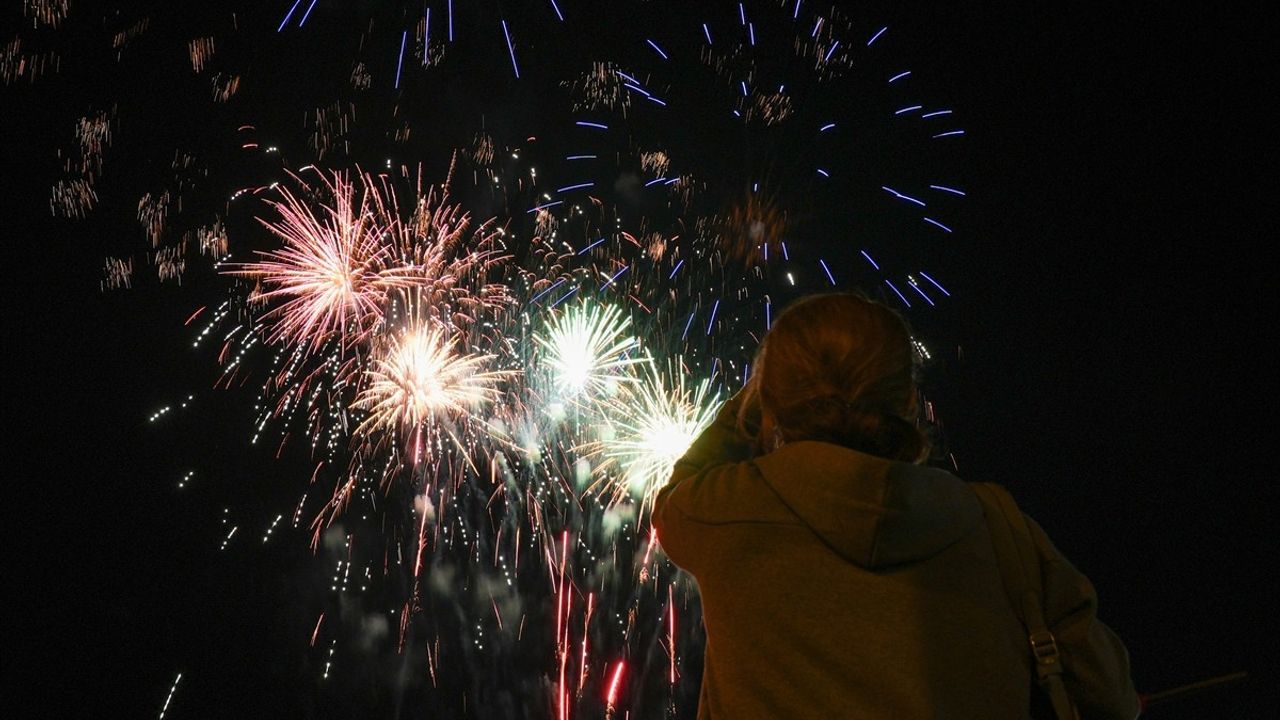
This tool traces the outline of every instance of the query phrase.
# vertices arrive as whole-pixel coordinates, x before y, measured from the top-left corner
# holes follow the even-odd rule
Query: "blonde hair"
[[[893,460],[920,462],[929,454],[929,443],[916,424],[916,355],[906,323],[893,309],[856,294],[820,294],[800,299],[778,316],[761,344],[739,413],[739,427],[749,432],[758,420],[757,440],[760,451],[770,450],[776,443],[809,440],[829,442]]]

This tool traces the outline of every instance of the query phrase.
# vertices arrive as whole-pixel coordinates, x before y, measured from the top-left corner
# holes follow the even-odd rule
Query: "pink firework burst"
[[[281,187],[282,201],[269,201],[279,219],[259,221],[285,243],[281,249],[259,253],[261,260],[240,265],[230,273],[259,280],[260,288],[251,299],[274,306],[262,318],[271,324],[269,341],[296,344],[308,351],[318,351],[329,339],[338,338],[343,349],[361,341],[380,322],[389,291],[413,286],[414,280],[392,261],[392,249],[387,240],[395,219],[387,217],[366,181],[359,187],[340,172],[323,184],[333,204],[320,206],[319,214],[289,190]]]
[[[282,188],[282,201],[269,201],[279,217],[259,221],[284,243],[282,248],[259,253],[260,260],[236,266],[230,273],[259,281],[259,288],[250,299],[270,307],[261,319],[268,328],[268,341],[293,345],[313,354],[335,338],[341,351],[370,341],[370,334],[382,325],[390,302],[412,296],[415,303],[446,324],[464,328],[485,311],[494,312],[512,302],[505,284],[485,281],[486,271],[508,259],[492,219],[473,228],[470,216],[448,201],[447,191],[419,190],[413,210],[403,219],[392,186],[363,173],[354,181],[337,171],[319,189],[331,204],[313,204]]]

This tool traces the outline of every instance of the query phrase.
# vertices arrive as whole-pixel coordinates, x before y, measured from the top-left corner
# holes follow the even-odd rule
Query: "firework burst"
[[[263,318],[271,323],[270,342],[293,344],[315,352],[336,336],[344,348],[365,340],[381,319],[389,291],[413,286],[404,267],[389,266],[392,255],[385,239],[392,230],[380,216],[369,192],[357,192],[356,185],[339,172],[324,184],[334,204],[323,206],[318,215],[310,205],[285,188],[280,189],[283,200],[268,203],[278,212],[279,219],[259,221],[284,243],[284,248],[260,253],[261,260],[239,266],[229,273],[258,280],[262,286],[251,299],[264,304],[278,302]]]
[[[945,162],[916,168],[912,152],[952,146],[964,133],[889,51],[885,28],[790,0],[784,3],[624,3],[563,16],[556,2],[501,18],[484,10],[459,14],[455,33],[454,3],[385,3],[354,7],[286,3],[269,22],[193,23],[161,64],[137,49],[152,20],[130,10],[101,25],[123,71],[150,78],[149,87],[188,84],[205,103],[149,103],[121,129],[115,103],[83,113],[50,196],[51,212],[79,221],[114,203],[142,158],[166,176],[148,179],[136,201],[142,252],[113,249],[103,265],[103,289],[129,287],[143,268],[175,282],[212,264],[236,282],[220,305],[210,301],[196,345],[221,343],[222,386],[261,388],[253,432],[309,454],[307,491],[265,521],[264,543],[314,516],[312,546],[337,562],[328,609],[308,624],[313,665],[329,680],[372,665],[349,631],[371,618],[399,623],[397,696],[434,716],[521,717],[553,708],[558,716],[649,717],[694,692],[701,627],[688,589],[659,550],[645,513],[676,460],[711,421],[725,386],[746,378],[750,350],[789,296],[821,287],[857,286],[918,307],[950,295],[919,263],[951,229],[963,190]],[[56,71],[60,59],[26,32],[0,49],[0,82],[25,82]],[[113,156],[114,133],[136,148],[147,125],[184,129],[181,149],[149,141],[149,155]],[[449,170],[444,185],[408,194],[413,171],[402,158]],[[54,29],[66,2],[30,2],[37,25]],[[298,84],[298,66],[339,73],[309,90]],[[348,612],[393,597],[385,617]],[[257,217],[265,231],[244,232],[233,209]],[[229,108],[247,124],[209,123]],[[378,167],[378,173],[320,171],[320,167]],[[219,543],[243,541],[234,524]],[[195,158],[189,148],[227,148]],[[347,28],[359,42],[334,42]],[[485,35],[506,43],[467,43]],[[339,697],[336,681],[320,697]]]
[[[675,463],[685,452],[703,429],[710,425],[718,409],[720,393],[712,390],[711,380],[703,379],[691,388],[685,382],[687,372],[677,359],[664,372],[650,361],[643,378],[611,403],[607,430],[592,454],[602,457],[598,470],[605,474],[593,484],[592,490],[600,493],[614,504],[630,496],[638,498],[642,509],[649,507],[658,488],[669,479]]]
[[[391,337],[385,348],[376,354],[364,373],[367,382],[351,407],[370,413],[356,429],[356,436],[412,437],[416,446],[415,459],[421,460],[423,433],[433,437],[438,430],[448,436],[459,449],[465,450],[464,429],[473,423],[484,423],[477,413],[501,397],[500,383],[516,375],[514,371],[489,369],[494,356],[460,350],[457,336],[450,337],[445,329],[434,323],[420,322]]]
[[[626,371],[633,365],[647,362],[647,358],[632,355],[639,347],[639,340],[628,333],[632,321],[619,307],[588,304],[575,304],[558,314],[549,322],[545,333],[536,335],[535,342],[546,353],[544,363],[552,378],[554,387],[561,397],[574,401],[609,394],[625,383],[634,382],[634,377]]]

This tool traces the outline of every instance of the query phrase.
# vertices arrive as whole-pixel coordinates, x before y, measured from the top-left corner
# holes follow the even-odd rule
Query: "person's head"
[[[815,440],[839,444],[862,452],[896,460],[919,462],[925,458],[930,446],[916,424],[915,352],[906,322],[889,307],[854,294],[822,294],[799,299],[778,316],[760,346],[743,405],[743,417],[758,408],[761,419],[759,439],[762,448],[772,448],[777,441]]]

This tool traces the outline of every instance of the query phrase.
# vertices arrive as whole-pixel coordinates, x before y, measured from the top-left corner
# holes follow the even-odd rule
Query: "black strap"
[[[1038,683],[1048,696],[1058,720],[1078,720],[1078,714],[1066,691],[1062,678],[1063,664],[1054,636],[1045,623],[1041,602],[1043,591],[1039,558],[1029,527],[1024,516],[1009,493],[1001,486],[988,483],[970,483],[983,505],[999,568],[1011,606],[1027,631]]]

